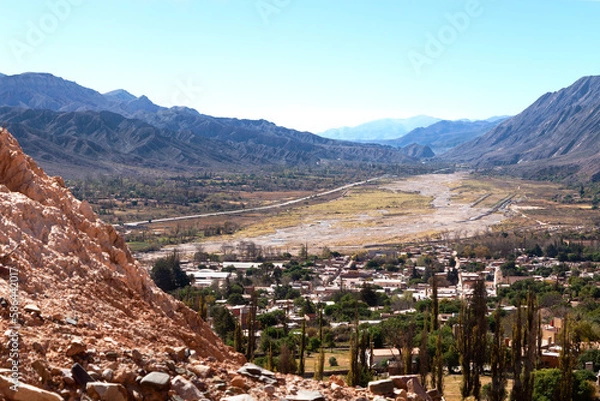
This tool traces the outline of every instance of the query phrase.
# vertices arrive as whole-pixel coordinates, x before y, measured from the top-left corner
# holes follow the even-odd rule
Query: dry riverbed
[[[223,244],[234,244],[242,240],[251,241],[258,245],[293,252],[305,243],[313,253],[326,246],[332,249],[349,249],[382,244],[393,244],[425,238],[466,236],[482,231],[503,221],[507,216],[507,209],[502,208],[494,212],[492,208],[511,195],[510,188],[503,190],[493,189],[493,193],[485,187],[475,187],[466,184],[470,177],[467,173],[435,174],[416,176],[405,179],[389,179],[366,186],[350,189],[343,196],[325,203],[302,206],[280,211],[259,223],[248,226],[234,235],[200,242],[203,248],[207,252],[220,251]],[[184,251],[194,251],[195,244],[177,246]]]

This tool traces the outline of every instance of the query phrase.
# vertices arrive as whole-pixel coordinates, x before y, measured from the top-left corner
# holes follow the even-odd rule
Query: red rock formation
[[[243,362],[243,357],[224,345],[194,312],[156,287],[146,270],[134,260],[124,241],[112,227],[97,218],[88,203],[76,200],[59,177],[48,177],[34,161],[23,153],[16,140],[5,130],[0,130],[0,295],[11,302],[9,280],[11,270],[18,273],[18,298],[21,326],[19,333],[21,340],[19,345],[22,373],[25,378],[34,376],[30,363],[41,358],[54,365],[69,366],[74,362],[63,353],[74,337],[82,337],[87,347],[101,353],[110,350],[160,350],[167,346],[174,347],[185,346],[196,351],[200,357],[213,357],[220,361]],[[4,308],[0,331],[5,332],[9,326],[8,308]],[[34,303],[40,310],[40,314],[26,312],[23,306]],[[1,357],[4,367],[10,367],[6,357]]]

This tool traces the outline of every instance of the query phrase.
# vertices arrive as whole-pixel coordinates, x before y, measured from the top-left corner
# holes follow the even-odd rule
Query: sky
[[[162,106],[183,105],[213,116],[269,120],[286,127],[318,133],[330,128],[355,125],[382,118],[406,118],[420,114],[447,119],[484,119],[492,116],[517,114],[546,92],[560,90],[586,75],[600,75],[600,0],[26,0],[0,0],[0,73],[47,72],[103,93],[122,88],[137,96],[145,95]]]

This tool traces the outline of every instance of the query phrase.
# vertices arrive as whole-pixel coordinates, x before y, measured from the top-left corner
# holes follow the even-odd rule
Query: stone
[[[117,370],[115,374],[114,373],[113,381],[117,383],[123,384],[127,384],[134,383],[136,378],[136,374],[133,372],[129,370],[123,369],[119,369],[121,370]]]
[[[236,375],[231,381],[231,385],[242,389],[247,389],[248,386],[245,379],[241,376],[240,375]]]
[[[8,400],[15,401],[63,401],[63,397],[56,393],[44,390],[28,384],[23,383],[19,383],[17,390],[17,392],[10,388],[14,386],[14,382],[8,377],[4,376],[0,376],[0,394],[3,394]]]
[[[132,350],[131,355],[132,359],[137,362],[141,361],[143,356],[142,355],[137,349],[133,349],[135,350]]]
[[[196,364],[188,367],[189,370],[197,376],[203,378],[211,377],[214,373],[213,369],[210,366],[198,364]]]
[[[372,394],[379,395],[389,395],[394,393],[394,382],[390,379],[384,379],[386,380],[372,381],[368,383],[368,389]]]
[[[415,377],[417,377],[413,375],[393,375],[395,376],[391,376],[388,378],[394,382],[394,384],[395,388],[400,389],[408,390],[407,383],[407,381]]]
[[[432,401],[441,401],[442,399],[442,397],[437,388],[433,388],[433,389],[427,391],[426,394],[430,397]]]
[[[185,400],[196,400],[202,398],[203,394],[193,383],[181,376],[175,376],[171,381],[171,388],[181,397]]]
[[[28,304],[24,306],[24,311],[27,312],[34,314],[39,316],[41,314],[41,310],[40,309],[37,305],[33,304]]]
[[[189,354],[187,347],[183,346],[179,347],[175,347],[173,350],[173,354],[179,361],[183,361],[187,359],[187,357]]]
[[[271,396],[276,392],[276,388],[272,385],[265,385],[263,389],[263,391],[267,394]]]
[[[221,400],[219,401],[256,401],[253,397],[247,394],[240,394],[242,395],[238,395],[221,398]]]
[[[89,382],[90,382],[94,381],[90,375],[87,372],[79,363],[75,363],[72,367],[71,369],[71,373],[73,378],[77,384],[83,387]]]
[[[114,376],[114,371],[111,369],[108,368],[102,371],[102,378],[107,381],[110,382],[113,380]]]
[[[109,351],[105,353],[105,355],[106,359],[111,361],[115,361],[118,359],[119,355],[119,353],[114,351]]]
[[[247,363],[241,367],[237,372],[242,375],[256,379],[267,384],[276,384],[277,380],[274,373],[270,371],[251,363]]]
[[[317,391],[298,390],[296,395],[289,395],[285,398],[290,401],[327,401],[324,395]]]
[[[329,383],[334,383],[338,385],[338,386],[342,386],[342,387],[346,385],[345,381],[340,377],[336,375],[333,375],[329,377]]]
[[[73,339],[67,348],[65,353],[68,357],[72,357],[86,353],[86,346],[82,340],[80,339]]]
[[[169,389],[170,377],[168,374],[161,372],[151,372],[142,378],[140,382],[141,387],[149,388],[160,391]]]
[[[50,375],[50,373],[46,367],[43,361],[39,360],[35,360],[32,364],[32,367],[40,377],[44,385],[47,382]]]
[[[128,401],[128,394],[126,389],[122,385],[113,383],[94,382],[90,382],[86,384],[86,392],[91,396],[101,401]]]
[[[35,352],[40,353],[38,354],[44,355],[46,354],[46,350],[44,346],[41,343],[37,342],[33,342],[31,345]]]
[[[427,394],[424,388],[422,387],[418,378],[413,378],[409,380],[408,380],[407,384],[408,390],[409,393],[413,393],[417,395],[424,401],[432,401],[431,398]]]

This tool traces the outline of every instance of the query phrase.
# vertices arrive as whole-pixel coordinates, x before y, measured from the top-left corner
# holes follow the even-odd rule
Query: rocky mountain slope
[[[393,148],[372,144],[366,145],[323,138],[313,134],[284,128],[263,120],[243,120],[211,117],[185,107],[166,108],[153,104],[145,95],[137,98],[122,89],[104,94],[49,74],[27,73],[13,76],[0,76],[0,118],[0,122],[13,133],[27,152],[52,173],[67,177],[105,172],[121,174],[145,169],[166,170],[177,172],[209,169],[256,169],[270,165],[292,166],[322,163],[346,163],[367,162],[413,164],[416,160]]]
[[[4,337],[0,349],[0,401],[23,401],[99,400],[106,401],[255,401],[283,399],[302,401],[346,400],[369,401],[380,395],[414,399],[417,393],[424,401],[441,401],[436,392],[425,393],[414,376],[402,377],[371,383],[368,390],[349,388],[337,377],[321,382],[270,372],[251,364],[244,364],[244,357],[223,344],[196,313],[157,288],[146,271],[133,258],[124,241],[111,226],[98,219],[89,205],[74,198],[59,177],[49,177],[22,151],[17,142],[6,130],[0,129],[0,331]]]
[[[486,134],[454,149],[442,156],[442,160],[458,163],[468,163],[477,167],[492,168],[536,178],[555,178],[574,177],[587,180],[600,181],[600,75],[582,78],[570,86],[559,91],[545,94],[520,114],[504,122]]]

